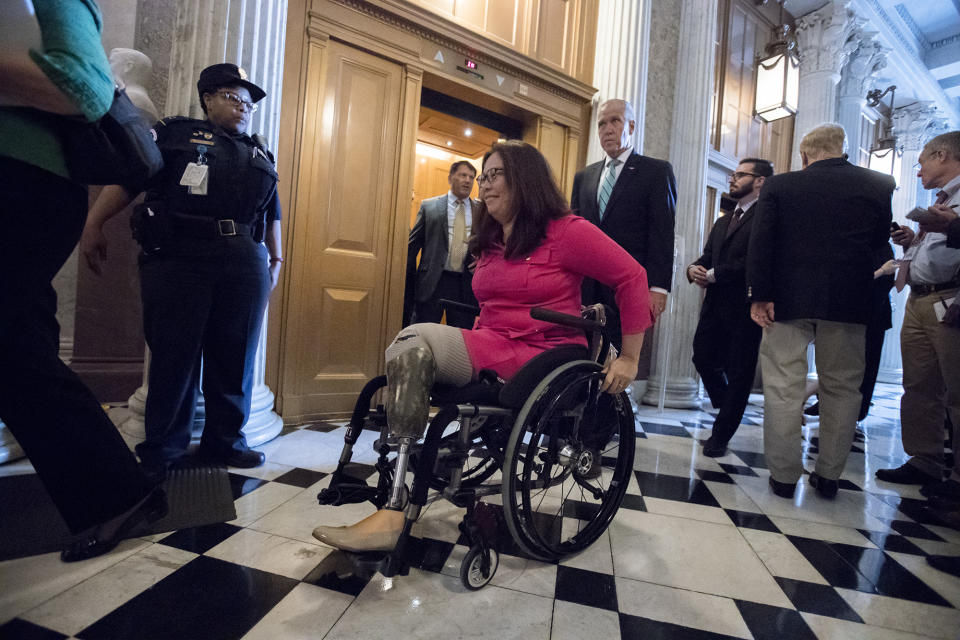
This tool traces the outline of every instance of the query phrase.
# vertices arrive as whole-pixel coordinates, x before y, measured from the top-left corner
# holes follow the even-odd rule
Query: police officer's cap
[[[199,95],[202,103],[203,94],[212,93],[221,87],[238,86],[246,88],[249,92],[253,102],[258,102],[265,97],[266,93],[259,87],[246,79],[246,73],[236,65],[231,63],[221,63],[207,67],[201,71],[197,85]]]

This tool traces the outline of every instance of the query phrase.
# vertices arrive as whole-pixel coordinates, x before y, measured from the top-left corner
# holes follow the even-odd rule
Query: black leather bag
[[[149,126],[139,111],[132,103],[124,90],[117,86],[111,108],[101,119],[93,123],[74,123],[64,132],[63,141],[67,166],[72,179],[83,184],[98,185],[116,184],[140,187],[163,168],[163,159]]]

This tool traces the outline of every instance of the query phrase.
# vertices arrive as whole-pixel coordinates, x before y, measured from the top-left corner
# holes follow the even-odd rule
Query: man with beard
[[[706,290],[700,317],[693,344],[693,361],[714,408],[719,410],[710,438],[703,441],[703,455],[711,457],[724,456],[728,442],[738,428],[746,406],[755,373],[762,329],[750,319],[750,303],[747,297],[745,280],[746,260],[756,202],[766,178],[774,173],[770,161],[757,158],[748,158],[741,161],[729,181],[729,196],[738,201],[735,211],[715,223],[701,257],[691,264],[686,271],[688,280]]]

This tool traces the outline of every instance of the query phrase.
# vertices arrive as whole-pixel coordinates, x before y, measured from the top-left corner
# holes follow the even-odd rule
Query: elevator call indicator
[[[483,80],[484,76],[478,72],[478,65],[474,60],[468,59],[464,59],[463,65],[457,65],[457,70],[479,80]]]

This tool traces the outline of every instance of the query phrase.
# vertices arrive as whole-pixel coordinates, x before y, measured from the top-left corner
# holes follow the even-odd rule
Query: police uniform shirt
[[[182,117],[171,117],[159,121],[154,128],[157,144],[164,158],[164,168],[146,185],[147,201],[162,201],[171,212],[184,215],[209,217],[215,219],[231,219],[239,223],[253,223],[264,210],[264,221],[280,220],[281,212],[276,186],[278,178],[272,156],[266,149],[262,149],[246,134],[225,132],[208,121]],[[207,164],[208,168],[206,195],[191,194],[189,187],[179,184],[189,163]]]

